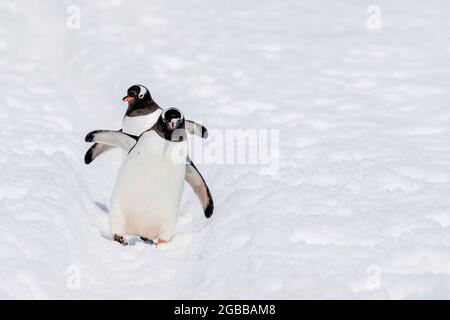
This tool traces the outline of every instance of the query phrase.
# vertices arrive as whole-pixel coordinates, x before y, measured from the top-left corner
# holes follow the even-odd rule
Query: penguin
[[[126,235],[135,235],[145,239],[151,239],[157,246],[170,240],[173,236],[178,216],[185,177],[190,176],[200,196],[207,204],[205,211],[212,211],[214,206],[210,191],[203,178],[188,156],[188,146],[184,116],[178,108],[170,108],[161,112],[155,124],[149,129],[143,132],[139,137],[119,131],[99,130],[90,132],[85,138],[86,142],[95,142],[114,147],[119,147],[128,152],[119,170],[110,202],[110,229],[113,240],[125,245],[129,244],[126,239]],[[190,162],[190,166],[185,165]]]
[[[133,136],[139,136],[145,131],[152,127],[157,121],[163,110],[153,99],[148,89],[144,85],[132,85],[127,91],[127,95],[121,99],[129,105],[124,116],[122,128],[118,131]],[[208,210],[208,203],[202,193],[198,188],[199,183],[197,175],[198,171],[192,161],[186,162],[186,180],[193,190],[200,202],[204,210],[205,217],[210,218],[214,210]],[[86,164],[90,164],[94,160],[100,155],[117,146],[100,143],[94,143],[87,151],[84,159]],[[199,136],[205,139],[209,136],[206,128],[200,124],[190,120],[184,120],[184,129],[191,134]]]
[[[143,132],[153,126],[156,122],[163,109],[154,101],[148,89],[144,85],[132,85],[127,91],[127,95],[121,99],[129,105],[123,118],[123,122],[121,131],[128,134],[138,136]],[[90,164],[94,160],[100,155],[114,147],[101,144],[95,143],[86,152],[84,160],[86,164]],[[208,136],[208,132],[205,127],[191,120],[185,120],[185,127],[188,132],[206,139]]]

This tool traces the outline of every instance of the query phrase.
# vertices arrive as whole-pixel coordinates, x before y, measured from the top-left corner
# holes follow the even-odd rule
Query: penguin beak
[[[174,130],[177,124],[175,121],[172,121],[168,123],[168,126],[170,130]]]
[[[130,102],[134,100],[135,98],[128,95],[126,96],[122,99],[124,102]]]

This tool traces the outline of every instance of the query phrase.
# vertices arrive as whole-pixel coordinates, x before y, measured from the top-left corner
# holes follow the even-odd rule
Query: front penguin
[[[125,235],[134,235],[153,240],[154,243],[159,244],[169,241],[173,235],[176,225],[186,172],[186,161],[188,154],[188,146],[184,128],[184,117],[178,109],[172,108],[162,112],[156,124],[149,130],[143,133],[127,156],[119,171],[110,204],[110,222],[111,234],[116,241],[126,244]]]

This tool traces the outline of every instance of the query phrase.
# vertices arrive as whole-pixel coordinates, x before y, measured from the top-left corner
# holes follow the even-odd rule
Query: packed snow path
[[[450,6],[448,1],[376,1],[382,20],[380,30],[368,30],[368,1],[152,1],[0,1],[0,298],[450,298],[450,41]],[[262,176],[258,166],[226,165],[199,165],[215,197],[216,209],[212,220],[206,220],[193,193],[186,187],[176,237],[165,248],[157,249],[132,238],[130,247],[122,247],[108,238],[108,202],[121,157],[120,152],[110,152],[86,167],[83,162],[85,132],[100,128],[120,128],[124,106],[121,99],[130,84],[147,84],[155,100],[163,106],[181,106],[188,118],[201,120],[208,128],[272,128],[280,130],[280,164],[278,176]],[[73,3],[81,9],[80,30],[66,27]]]

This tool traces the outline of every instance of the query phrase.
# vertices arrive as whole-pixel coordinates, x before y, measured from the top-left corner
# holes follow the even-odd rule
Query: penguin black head
[[[152,100],[149,90],[145,87],[141,85],[133,85],[127,90],[127,94],[122,100],[129,103],[129,105],[134,105],[148,102]]]
[[[160,108],[156,102],[152,98],[148,89],[141,85],[133,85],[128,89],[127,94],[123,99],[123,101],[128,103],[128,107],[126,112],[126,116],[130,116],[131,117],[149,114]]]
[[[156,126],[156,130],[160,136],[169,141],[176,142],[180,142],[186,140],[185,124],[185,120],[184,116],[179,109],[171,107],[167,109],[162,112],[157,122]]]
[[[176,108],[172,107],[167,109],[162,112],[160,118],[164,127],[166,131],[171,132],[177,129],[184,129],[184,125],[185,121],[184,116],[180,110]]]

